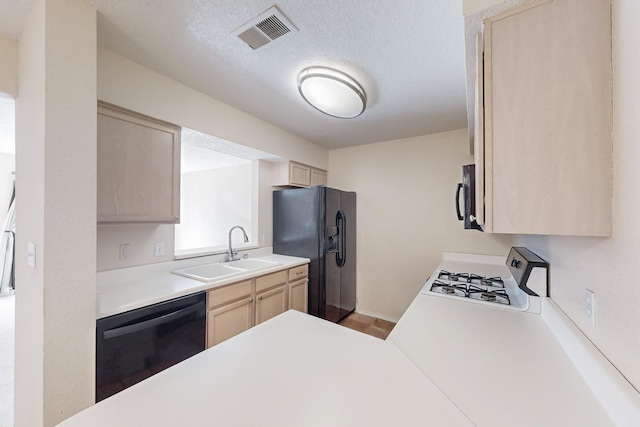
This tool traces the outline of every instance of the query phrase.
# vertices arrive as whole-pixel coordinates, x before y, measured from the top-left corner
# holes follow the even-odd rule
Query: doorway
[[[11,427],[14,423],[14,377],[15,355],[15,300],[13,274],[13,247],[15,227],[15,222],[9,218],[9,209],[14,196],[15,172],[15,100],[0,93],[0,222],[3,228],[0,232],[3,236],[0,240],[0,401],[0,427]]]

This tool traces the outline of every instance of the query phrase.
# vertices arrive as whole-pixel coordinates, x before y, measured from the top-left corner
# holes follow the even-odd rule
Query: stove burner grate
[[[470,285],[467,294],[468,298],[491,302],[499,303],[507,305],[511,304],[509,296],[505,289],[499,289],[491,290],[479,287],[474,285]]]
[[[442,294],[468,298],[480,301],[511,305],[510,297],[507,293],[503,279],[497,276],[487,277],[471,273],[455,273],[444,270],[441,270],[431,286],[430,291]]]
[[[466,285],[458,283],[446,283],[436,279],[432,285],[430,289],[432,292],[436,292],[444,294],[453,295],[461,297],[467,297],[467,289]]]
[[[487,286],[498,287],[504,288],[504,282],[502,278],[497,276],[489,277],[482,276],[477,274],[469,273],[455,273],[449,272],[445,270],[441,270],[438,275],[438,279],[443,279],[451,281],[460,282],[470,283]]]

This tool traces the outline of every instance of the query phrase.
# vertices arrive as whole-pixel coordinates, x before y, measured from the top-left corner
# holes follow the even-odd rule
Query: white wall
[[[101,271],[169,261],[174,260],[174,225],[160,224],[127,224],[123,225],[115,224],[103,224],[97,226],[97,271]],[[119,259],[119,248],[121,244],[129,244],[129,258],[125,260]],[[155,242],[165,242],[165,256],[155,257]]]
[[[19,96],[16,102],[16,182],[17,186],[16,285],[15,427],[51,426],[92,404],[94,400],[95,343],[96,145],[96,9],[81,0],[36,0],[27,20],[19,44]],[[35,269],[26,264],[27,241],[35,243],[37,248]]]
[[[6,213],[7,212],[13,191],[14,181],[14,175],[10,172],[15,171],[15,155],[8,153],[0,153],[0,222],[2,222]]]
[[[0,36],[0,93],[4,93],[13,97],[17,96],[18,90],[18,42],[2,36]]]
[[[176,237],[175,248],[180,250],[218,246],[226,247],[228,240],[228,233],[232,226],[238,225],[242,226],[248,234],[252,235],[252,222],[253,182],[251,178],[252,164],[248,163],[233,166],[182,174],[181,189],[181,224],[176,225]],[[235,232],[232,236],[233,244],[243,242],[241,232]],[[253,243],[257,243],[257,233],[254,237]]]
[[[462,130],[330,151],[329,187],[357,192],[357,288],[358,300],[356,311],[391,320],[398,320],[440,261],[443,251],[486,253],[506,256],[512,239],[508,236],[489,235],[476,231],[464,230],[455,213],[454,198],[457,183],[461,181],[462,165],[474,162],[469,152],[467,130]]]
[[[221,102],[140,65],[120,55],[105,49],[98,49],[98,98],[105,101],[172,123],[266,152],[324,169],[328,163],[328,150]]]
[[[258,236],[260,246],[273,246],[273,189],[272,185],[273,179],[273,167],[274,163],[260,160],[258,164],[258,188],[259,188],[257,201],[259,214],[257,223],[259,235]]]
[[[163,120],[289,159],[294,160],[327,170],[328,160],[328,150],[238,110],[138,64],[120,55],[105,49],[98,49],[98,99],[105,101]],[[99,226],[98,231],[98,270],[127,267],[171,260],[174,248],[173,226]],[[262,207],[257,222],[260,246],[271,245],[271,197],[270,180],[270,165],[266,162],[260,162],[260,193],[258,197]],[[118,260],[118,245],[127,239],[137,249],[126,262]],[[166,256],[162,257],[153,257],[155,241],[164,241]]]
[[[18,42],[4,37],[0,36],[0,96],[9,96],[13,98],[17,97],[18,87]],[[13,189],[14,176],[10,172],[15,170],[15,154],[9,153],[0,153],[0,221],[2,221],[4,210],[8,205]]]

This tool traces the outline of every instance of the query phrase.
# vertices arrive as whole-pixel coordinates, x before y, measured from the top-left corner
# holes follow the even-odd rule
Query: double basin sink
[[[211,283],[234,276],[283,265],[277,262],[255,259],[241,259],[239,260],[221,263],[213,263],[191,267],[173,271],[172,273],[207,283]]]

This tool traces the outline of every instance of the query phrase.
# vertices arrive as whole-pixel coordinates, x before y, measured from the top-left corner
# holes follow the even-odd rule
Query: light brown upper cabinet
[[[487,232],[522,234],[592,236],[610,236],[612,227],[612,96],[611,17],[609,0],[539,0],[484,20],[484,68],[479,55],[475,137],[478,201],[478,218]]]
[[[327,184],[327,171],[319,169],[300,163],[291,161],[274,163],[273,169],[274,181],[273,186],[298,187],[310,187]]]
[[[178,223],[180,204],[180,127],[153,119],[109,104],[98,103],[97,135],[97,186],[97,199],[98,223]]]

